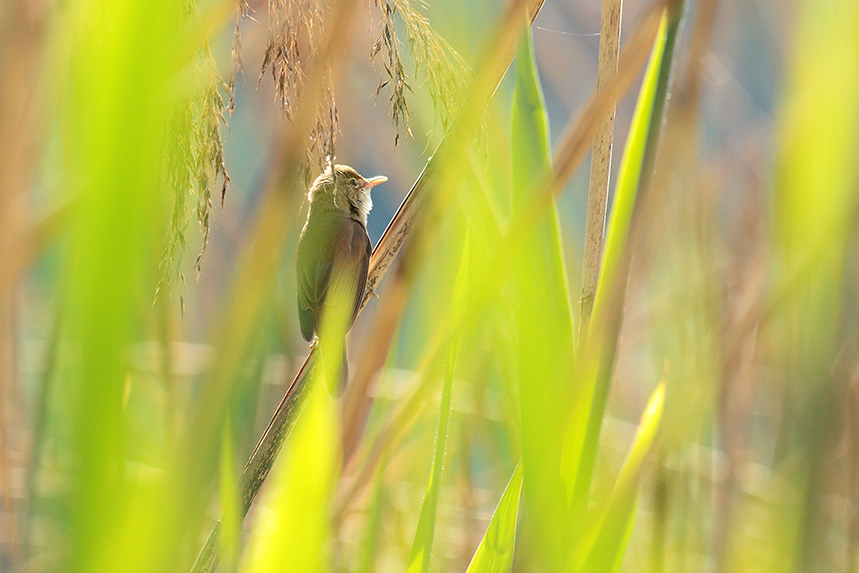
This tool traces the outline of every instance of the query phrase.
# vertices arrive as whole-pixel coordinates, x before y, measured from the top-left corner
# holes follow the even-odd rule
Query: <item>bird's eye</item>
[[[353,187],[357,187],[357,182],[356,178],[351,178],[350,183]]]

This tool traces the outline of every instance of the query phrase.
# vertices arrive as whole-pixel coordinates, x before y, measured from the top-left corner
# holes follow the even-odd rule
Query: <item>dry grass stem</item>
[[[608,191],[611,167],[615,105],[613,101],[599,124],[593,143],[585,232],[582,278],[582,294],[578,341],[581,348],[584,342],[589,324],[598,277],[603,248],[605,228]],[[602,7],[597,93],[598,97],[604,92],[606,83],[617,73],[622,9],[622,0],[603,0]]]

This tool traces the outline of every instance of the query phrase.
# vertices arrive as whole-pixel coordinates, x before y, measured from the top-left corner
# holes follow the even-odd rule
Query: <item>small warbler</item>
[[[332,307],[331,298],[334,291],[340,292],[344,298],[345,327],[344,334],[349,330],[357,315],[367,282],[371,245],[367,230],[367,218],[372,206],[370,189],[388,179],[383,176],[364,178],[352,168],[344,165],[331,165],[315,179],[308,192],[309,206],[307,218],[299,239],[297,255],[297,286],[299,319],[302,337],[315,345],[323,314]],[[342,362],[339,388],[332,387],[332,394],[341,395],[348,377],[346,346],[344,338],[342,345]],[[331,376],[332,386],[337,378]],[[320,352],[325,353],[327,349],[320,347]]]

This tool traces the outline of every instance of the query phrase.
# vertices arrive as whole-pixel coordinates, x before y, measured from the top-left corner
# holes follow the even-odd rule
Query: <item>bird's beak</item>
[[[368,190],[373,187],[381,183],[385,182],[388,178],[385,176],[377,176],[366,180],[366,182],[363,186],[363,188]]]

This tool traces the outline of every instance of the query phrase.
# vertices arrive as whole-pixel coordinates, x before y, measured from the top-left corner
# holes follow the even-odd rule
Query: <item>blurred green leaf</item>
[[[785,334],[783,351],[794,368],[803,368],[803,384],[796,388],[804,395],[807,382],[819,379],[818,372],[828,369],[839,320],[840,292],[851,217],[855,221],[857,173],[859,169],[859,108],[856,103],[859,92],[859,38],[854,30],[859,8],[855,2],[828,0],[823,2],[803,2],[799,13],[797,37],[803,39],[794,49],[785,89],[784,108],[779,118],[780,144],[773,216],[780,286],[790,292],[790,300],[783,307],[781,332]]]
[[[157,569],[176,559],[178,545],[173,538],[185,516],[182,511],[168,512],[164,499],[167,485],[160,479],[140,480],[140,470],[132,464],[138,453],[129,433],[127,402],[132,383],[128,357],[130,345],[138,340],[152,304],[158,262],[153,252],[163,230],[158,177],[165,128],[172,101],[166,70],[174,70],[175,60],[177,3],[171,0],[157,0],[145,3],[110,0],[72,2],[59,14],[56,24],[61,31],[49,57],[69,62],[64,74],[47,84],[62,92],[63,189],[75,203],[67,270],[69,274],[69,319],[64,333],[75,357],[64,362],[62,389],[71,398],[62,406],[72,411],[76,426],[73,456],[74,478],[69,486],[72,515],[68,533],[71,562],[61,569],[69,571],[139,571]]]
[[[772,363],[784,364],[784,411],[789,424],[782,424],[775,460],[778,473],[788,477],[793,487],[776,489],[770,503],[773,513],[789,507],[787,515],[764,523],[765,536],[775,540],[772,551],[760,552],[770,558],[768,570],[824,571],[837,569],[835,556],[828,551],[835,530],[826,516],[833,491],[826,487],[832,483],[831,459],[844,455],[842,435],[856,436],[855,423],[839,428],[839,419],[855,417],[855,409],[844,405],[848,390],[855,382],[856,356],[856,266],[857,184],[859,180],[859,48],[859,2],[841,0],[804,1],[798,3],[793,41],[789,54],[777,123],[778,145],[772,216],[774,263],[770,302],[776,310],[767,333]],[[855,550],[845,569],[857,569]],[[794,540],[792,551],[784,551],[784,540]],[[790,458],[789,468],[778,467],[785,457]],[[852,547],[856,547],[856,533],[848,533]],[[854,465],[858,449],[849,449]]]
[[[443,376],[442,396],[439,409],[438,424],[430,477],[420,515],[414,541],[410,552],[407,569],[409,573],[421,572],[425,573],[429,571],[436,520],[436,512],[441,482],[441,475],[444,464],[445,450],[451,408],[452,390],[459,340],[454,332],[451,338]],[[451,324],[456,324],[466,302],[468,279],[469,255],[469,232],[467,227],[465,235],[461,260],[457,277],[455,281]]]
[[[516,534],[516,527],[523,473],[521,462],[516,468],[496,508],[486,532],[477,549],[467,570],[468,573],[502,573],[509,572],[512,566]]]
[[[590,572],[610,571],[617,567],[624,554],[631,524],[634,519],[638,485],[644,459],[650,450],[660,425],[665,401],[665,383],[661,382],[652,394],[643,414],[634,440],[621,469],[606,509],[598,526],[594,528],[595,535],[588,556],[579,571]]]
[[[518,336],[519,388],[525,492],[531,534],[542,552],[545,566],[550,569],[560,561],[565,531],[565,506],[556,501],[563,498],[563,487],[560,478],[561,433],[557,431],[566,416],[574,356],[573,323],[560,229],[555,204],[551,202],[541,218],[534,232],[522,237],[515,254],[513,271],[517,290],[516,310]],[[525,214],[534,200],[538,182],[546,176],[551,167],[548,124],[545,103],[536,67],[530,30],[519,41],[516,56],[516,77],[513,96],[511,146],[511,210],[513,217]]]
[[[827,260],[840,262],[841,249],[833,256],[832,247],[843,245],[846,224],[856,204],[855,188],[859,163],[855,160],[859,143],[859,107],[855,104],[859,86],[859,68],[855,65],[859,54],[859,37],[855,32],[856,17],[859,9],[854,1],[827,0],[820,2],[802,2],[799,14],[797,38],[801,38],[794,49],[785,91],[785,105],[779,120],[781,135],[775,213],[777,237],[783,250],[786,275],[795,271],[812,260],[823,262]]]

